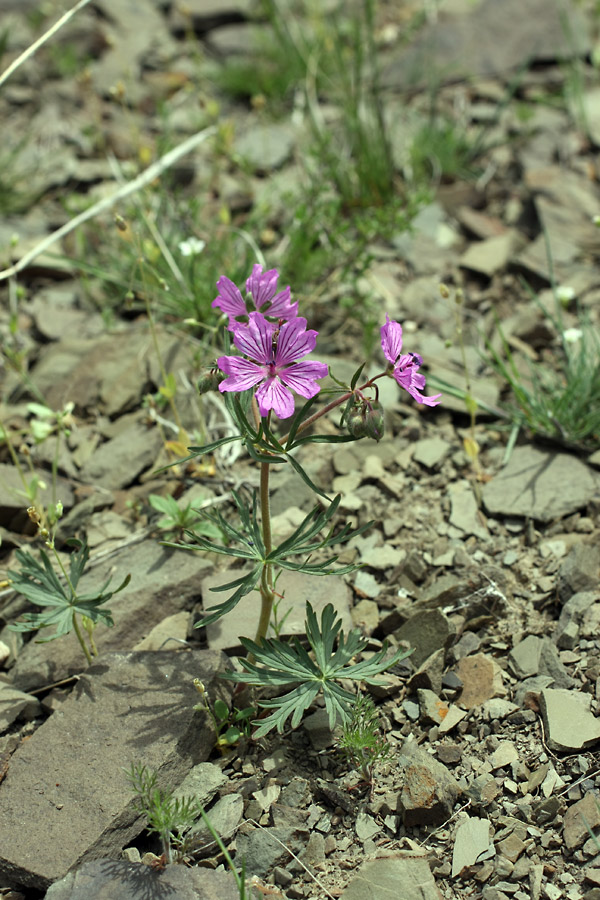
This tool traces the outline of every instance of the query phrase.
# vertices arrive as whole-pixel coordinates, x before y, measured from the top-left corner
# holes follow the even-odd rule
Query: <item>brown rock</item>
[[[480,653],[459,660],[456,671],[464,686],[457,704],[466,709],[471,709],[480,705],[491,698],[504,695],[506,691],[503,685],[502,676],[502,671],[496,662],[484,654]]]

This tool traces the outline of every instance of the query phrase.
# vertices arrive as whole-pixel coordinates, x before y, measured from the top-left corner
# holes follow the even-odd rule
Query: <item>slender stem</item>
[[[362,391],[372,386],[375,381],[387,374],[387,372],[383,372],[378,375],[370,379],[358,388],[353,391],[348,391],[326,405],[303,422],[297,429],[296,434],[300,433],[307,428],[324,415],[347,401],[352,397],[354,393]],[[289,433],[279,440],[282,444],[286,445],[289,439]]]
[[[273,564],[264,564],[260,587],[261,601],[261,611],[255,640],[259,645],[266,636],[271,617],[274,600],[273,581]],[[269,485],[270,463],[261,462],[260,489],[261,521],[263,542],[265,549],[265,556],[269,555],[272,549]]]
[[[73,617],[73,622],[74,630],[84,653],[86,657],[88,664],[91,665],[92,663],[92,658],[85,642],[78,623],[76,613]]]

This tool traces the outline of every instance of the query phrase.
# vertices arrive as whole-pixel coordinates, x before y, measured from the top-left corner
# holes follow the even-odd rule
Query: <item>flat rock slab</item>
[[[282,571],[276,587],[277,592],[284,595],[277,608],[278,621],[282,623],[281,636],[305,634],[305,621],[306,601],[310,601],[318,617],[326,604],[331,603],[342,620],[345,634],[354,627],[350,610],[351,589],[340,577],[334,575],[318,577],[298,572]],[[259,592],[254,590],[242,598],[234,609],[206,629],[209,646],[215,650],[239,648],[239,636],[254,639],[259,618],[261,602]],[[239,577],[243,571],[238,569],[220,573],[204,578],[202,582],[202,596],[205,611],[225,601],[233,592],[210,592],[214,589]],[[269,637],[274,635],[269,631]]]
[[[545,689],[540,694],[540,710],[544,725],[547,744],[551,750],[572,752],[588,748],[600,742],[600,720],[594,716],[591,707],[592,695],[579,692],[561,689]]]
[[[434,23],[421,30],[418,36],[383,72],[383,85],[396,87],[427,83],[428,61],[435,60],[436,69],[443,73],[443,81],[456,80],[476,76],[495,77],[533,60],[563,59],[586,53],[591,39],[584,15],[572,0],[559,7],[544,0],[485,0],[472,8],[467,15],[458,16],[444,15],[443,11]],[[570,40],[566,41],[562,15],[568,16]]]
[[[168,616],[192,607],[200,591],[200,576],[211,564],[203,554],[163,549],[153,540],[146,540],[126,547],[95,565],[81,578],[80,589],[87,594],[101,587],[110,576],[112,586],[117,587],[129,573],[132,579],[124,591],[110,599],[107,606],[113,614],[115,624],[111,629],[100,625],[94,635],[99,652],[128,650],[147,636],[151,630]],[[29,642],[20,653],[16,665],[11,671],[14,686],[23,691],[29,691],[81,672],[85,667],[85,660],[75,635],[71,633],[58,640],[47,643]],[[172,650],[177,645],[172,642],[165,647]]]
[[[195,764],[207,759],[214,744],[214,732],[205,715],[193,710],[198,696],[192,680],[197,677],[203,681],[213,699],[216,691],[227,697],[228,686],[215,675],[228,664],[225,656],[213,651],[112,653],[100,658],[80,679],[69,699],[12,755],[6,778],[0,786],[0,875],[7,884],[44,889],[82,861],[116,855],[142,830],[143,820],[132,807],[133,796],[125,770],[134,762],[156,770],[165,786],[176,786]]]
[[[515,448],[507,466],[483,488],[483,503],[492,515],[523,516],[547,523],[571,514],[586,505],[600,488],[600,481],[596,473],[573,455],[543,451],[529,446]]]
[[[168,898],[179,900],[238,900],[239,894],[234,878],[231,874],[203,868],[189,868],[178,865],[170,865],[160,872],[148,866],[119,860],[100,859],[85,863],[80,868],[49,888],[45,900],[122,900],[134,900]]]
[[[425,856],[419,857],[405,857],[399,855],[374,859],[364,863],[341,895],[341,900],[388,900],[394,896],[403,900],[442,900],[442,895],[437,887]]]

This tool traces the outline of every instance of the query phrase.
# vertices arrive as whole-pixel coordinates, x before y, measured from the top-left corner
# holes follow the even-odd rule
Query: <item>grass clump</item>
[[[515,357],[501,328],[497,325],[502,344],[502,352],[497,351],[488,341],[487,348],[492,366],[508,383],[512,397],[506,405],[506,411],[513,425],[512,447],[520,428],[526,428],[535,435],[578,449],[593,450],[600,446],[600,334],[588,316],[580,315],[578,328],[564,328],[560,307],[557,303],[558,313],[554,315],[542,305],[544,313],[560,336],[552,363],[526,361],[524,366]]]

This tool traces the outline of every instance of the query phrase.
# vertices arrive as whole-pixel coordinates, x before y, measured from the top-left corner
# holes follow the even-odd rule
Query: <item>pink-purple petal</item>
[[[303,317],[297,317],[283,324],[278,337],[275,358],[275,362],[278,368],[296,361],[314,350],[316,343],[317,331],[313,330],[305,331],[307,322]]]
[[[388,315],[386,315],[386,324],[381,327],[381,344],[385,359],[394,364],[401,354],[402,346],[402,326],[397,322],[390,320]]]
[[[228,377],[220,383],[219,388],[220,392],[231,391],[244,391],[249,389],[260,383],[266,376],[265,369],[252,362],[241,357],[224,356],[218,358],[217,363],[220,370]]]
[[[220,308],[222,312],[233,318],[238,316],[247,314],[246,306],[240,292],[234,283],[225,276],[221,276],[216,283],[219,293],[210,306]]]
[[[306,361],[304,362],[299,362],[279,372],[280,379],[289,387],[301,396],[307,399],[319,392],[320,386],[315,383],[317,379],[325,377],[328,373],[328,367],[325,363]]]
[[[272,409],[277,416],[282,419],[289,418],[294,412],[294,400],[290,391],[275,377],[270,377],[257,390],[255,394],[261,416],[267,415],[268,411]]]
[[[233,323],[234,345],[242,352],[258,363],[269,364],[273,357],[272,342],[275,325],[267,321],[261,313],[251,312],[248,324]]]

